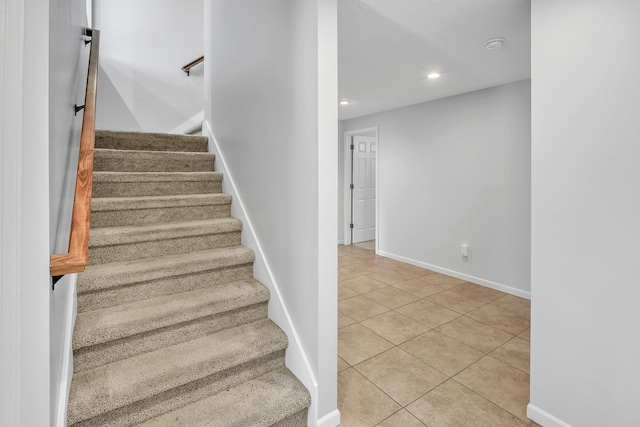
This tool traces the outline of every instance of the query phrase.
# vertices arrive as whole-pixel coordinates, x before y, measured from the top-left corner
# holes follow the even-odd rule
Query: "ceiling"
[[[338,0],[339,30],[339,98],[351,101],[348,105],[339,105],[339,118],[343,120],[530,78],[530,0]],[[505,37],[506,41],[501,49],[487,50],[484,42],[495,37]],[[442,76],[436,80],[425,77],[429,72],[439,72]]]

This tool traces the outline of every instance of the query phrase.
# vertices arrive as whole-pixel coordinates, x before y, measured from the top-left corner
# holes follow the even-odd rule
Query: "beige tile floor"
[[[525,415],[529,396],[529,332],[530,304],[527,300],[451,277],[375,255],[371,241],[360,245],[339,246],[339,292],[338,401],[343,427],[361,426],[408,427],[500,427],[537,426]]]

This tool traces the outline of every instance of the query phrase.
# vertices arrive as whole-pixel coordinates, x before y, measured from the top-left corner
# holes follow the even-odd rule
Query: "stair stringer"
[[[318,415],[318,382],[291,317],[279,287],[268,262],[242,199],[236,188],[232,173],[227,167],[224,156],[208,122],[204,120],[203,124],[202,135],[208,138],[209,144],[209,152],[216,155],[216,171],[223,173],[225,178],[222,183],[222,191],[232,197],[231,216],[241,220],[244,225],[242,233],[242,244],[255,252],[254,271],[254,277],[268,288],[272,297],[269,302],[269,318],[283,330],[289,339],[289,345],[287,349],[285,363],[287,367],[308,389],[311,396],[311,402],[308,412],[308,426],[316,426]]]
[[[167,133],[176,134],[191,134],[189,130],[193,129],[202,124],[204,120],[205,114],[204,109],[186,120],[182,123],[171,130]]]
[[[72,339],[77,313],[77,273],[73,273],[64,276],[56,285],[60,288],[66,288],[63,292],[64,302],[60,305],[64,306],[62,328],[63,339],[61,352],[62,358],[60,368],[61,375],[58,384],[54,386],[58,389],[51,404],[55,407],[55,417],[52,422],[54,427],[66,427],[67,413],[70,392],[73,373],[73,358]]]

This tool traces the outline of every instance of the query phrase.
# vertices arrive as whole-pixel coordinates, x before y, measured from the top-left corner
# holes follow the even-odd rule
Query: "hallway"
[[[538,425],[526,418],[526,406],[529,401],[529,335],[530,301],[448,276],[376,255],[370,242],[357,245],[339,247],[338,405],[344,427],[360,426],[409,427],[470,426],[513,427]]]

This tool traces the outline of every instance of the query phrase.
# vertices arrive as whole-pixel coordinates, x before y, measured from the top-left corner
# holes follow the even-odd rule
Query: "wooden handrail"
[[[68,253],[51,255],[50,270],[51,276],[61,276],[65,274],[83,272],[88,262],[88,248],[90,221],[94,154],[95,136],[96,100],[97,88],[100,31],[87,28],[86,35],[91,37],[91,42],[85,99],[76,182]]]
[[[188,77],[190,74],[190,70],[195,66],[203,62],[204,60],[204,56],[202,56],[198,58],[185,65],[181,68],[183,70],[182,71],[186,72]]]

